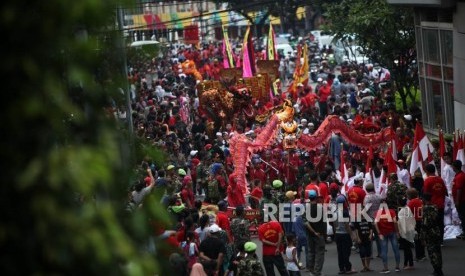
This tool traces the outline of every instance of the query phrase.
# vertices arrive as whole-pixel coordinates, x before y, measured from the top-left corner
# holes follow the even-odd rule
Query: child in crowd
[[[300,266],[297,255],[296,242],[296,236],[292,234],[290,234],[286,236],[287,242],[287,247],[285,253],[286,269],[288,270],[289,276],[300,276]]]
[[[188,261],[188,270],[191,271],[193,266],[197,261],[197,258],[199,254],[199,250],[197,245],[195,242],[195,236],[194,232],[190,231],[186,234],[186,241],[185,241],[181,243],[181,247]]]

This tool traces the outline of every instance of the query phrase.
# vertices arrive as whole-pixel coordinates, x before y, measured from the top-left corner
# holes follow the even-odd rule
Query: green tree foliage
[[[155,199],[147,202],[141,210],[130,216],[125,211],[131,164],[126,140],[104,108],[118,93],[116,87],[124,87],[125,79],[121,69],[120,48],[116,48],[115,15],[117,2],[84,0],[80,1],[31,1],[25,3],[14,1],[2,1],[0,24],[4,34],[4,45],[2,53],[3,98],[0,105],[4,115],[1,124],[2,181],[0,199],[3,214],[0,223],[1,266],[3,275],[152,275],[162,268],[154,255],[142,249],[154,231],[149,221],[156,221],[159,226],[169,222]]]
[[[228,3],[228,7],[242,15],[249,21],[251,25],[257,25],[257,35],[259,38],[262,34],[262,29],[265,22],[269,17],[271,15],[282,18],[286,22],[288,21],[292,29],[295,29],[296,12],[298,8],[306,4],[307,1],[301,0],[286,0],[280,1],[258,0],[232,0],[228,1],[220,0],[216,0],[217,3]],[[260,15],[257,17],[251,16],[249,13],[255,13]]]
[[[377,62],[391,70],[391,75],[395,81],[396,92],[398,92],[402,100],[403,108],[407,110],[407,96],[413,101],[415,98],[415,92],[418,85],[418,79],[415,73],[414,63],[416,59],[414,26],[413,21],[413,10],[410,8],[404,8],[390,5],[384,0],[340,0],[329,2],[325,4],[326,13],[325,16],[328,21],[326,28],[336,35],[336,39],[347,40],[355,40],[364,50],[367,55],[373,62]]]

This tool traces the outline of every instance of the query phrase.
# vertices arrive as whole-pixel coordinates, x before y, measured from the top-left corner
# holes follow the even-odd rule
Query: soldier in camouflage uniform
[[[210,164],[210,160],[206,158],[204,160],[200,162],[198,166],[196,168],[197,179],[196,179],[199,192],[203,190],[204,195],[208,194],[207,187],[208,189],[208,176],[209,176],[208,172]]]
[[[399,205],[398,203],[398,199],[404,197],[406,197],[407,186],[399,181],[396,173],[392,173],[389,175],[389,179],[391,183],[392,184],[388,185],[386,197],[386,202],[388,205],[390,209],[394,209],[397,214]]]
[[[442,267],[442,256],[441,247],[442,237],[440,228],[437,222],[438,218],[438,210],[436,206],[431,203],[431,194],[423,194],[424,201],[423,210],[422,224],[422,228],[421,233],[426,244],[427,249],[431,264],[434,270],[433,275],[436,276],[443,276]]]
[[[245,214],[244,207],[242,206],[238,206],[235,211],[236,213],[236,218],[233,219],[231,223],[231,230],[234,240],[234,252],[237,254],[240,243],[246,241],[250,241],[250,222],[245,218]]]
[[[257,247],[255,243],[251,242],[246,242],[244,246],[244,249],[246,253],[246,256],[242,259],[239,262],[237,269],[238,273],[237,275],[240,276],[261,276],[265,275],[262,265],[255,252],[256,248]]]

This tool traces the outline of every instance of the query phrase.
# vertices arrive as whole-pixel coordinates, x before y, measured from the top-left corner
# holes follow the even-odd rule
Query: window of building
[[[430,125],[429,122],[428,112],[426,112],[428,109],[428,99],[426,91],[425,79],[420,77],[419,82],[421,94],[421,98],[422,118],[422,122],[424,126],[428,126]]]
[[[435,81],[431,80],[429,81],[428,82],[429,94],[432,95],[433,105],[432,104],[433,110],[433,121],[434,125],[433,126],[434,128],[438,126],[442,128],[446,128],[446,125],[444,121],[444,106],[443,102],[442,83],[438,81]]]
[[[420,27],[416,27],[416,33],[415,31],[417,50],[417,56],[418,60],[423,60],[423,53],[422,34],[421,29]]]
[[[438,31],[434,29],[424,29],[423,31],[424,53],[424,57],[426,62],[440,63],[439,50],[439,42]]]
[[[452,31],[446,30],[442,30],[440,31],[441,39],[442,59],[442,63],[445,64],[449,65],[453,65],[453,36]]]
[[[416,39],[417,45],[420,87],[422,100],[421,104],[423,112],[423,125],[431,129],[437,129],[438,126],[448,133],[452,132],[454,128],[453,87],[453,56],[452,27],[446,28],[438,23],[436,28],[430,21],[427,25],[416,25]]]

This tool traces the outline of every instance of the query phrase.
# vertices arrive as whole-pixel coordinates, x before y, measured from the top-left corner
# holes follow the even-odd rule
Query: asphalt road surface
[[[446,276],[465,275],[465,240],[451,239],[453,240],[446,240],[442,248],[443,260],[443,271]],[[397,274],[417,276],[431,275],[433,271],[432,267],[428,259],[424,261],[414,263],[415,269],[413,270],[401,270],[401,272],[394,272],[395,264],[394,255],[389,244],[388,255],[388,267],[392,273],[389,274]],[[327,251],[325,255],[325,260],[322,272],[325,275],[338,275],[339,269],[338,267],[336,245],[334,241],[333,243],[326,244]],[[382,260],[379,258],[375,258],[371,261],[370,268],[374,271],[368,272],[359,272],[363,267],[358,253],[353,250],[350,259],[354,270],[358,271],[358,273],[353,275],[361,274],[362,275],[380,275],[380,272],[383,268]],[[257,243],[257,254],[261,259],[261,242],[257,239],[252,240]],[[400,268],[402,268],[404,257],[402,249],[400,252],[401,258]],[[303,269],[300,274],[305,275],[311,275],[310,273]],[[304,252],[303,251],[301,258],[305,263]],[[376,256],[376,245],[373,249],[374,256]],[[279,275],[278,271],[275,268],[275,274]]]

